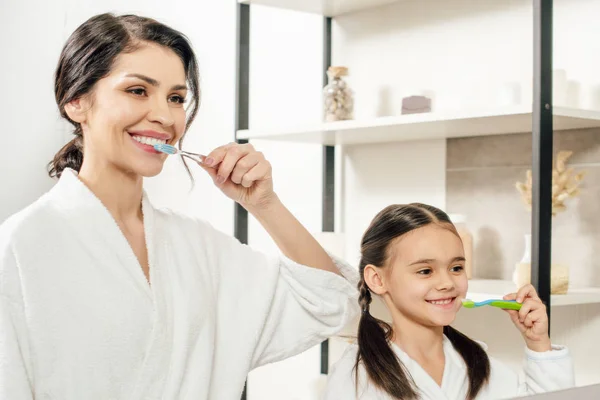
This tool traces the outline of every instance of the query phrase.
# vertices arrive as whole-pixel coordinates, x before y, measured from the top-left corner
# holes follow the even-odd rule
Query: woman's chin
[[[150,178],[159,175],[163,168],[162,169],[162,165],[160,168],[152,168],[154,169],[148,168],[144,169],[140,174],[142,176],[146,178]]]
[[[157,176],[163,170],[164,162],[160,161],[152,162],[141,163],[132,166],[131,170],[136,174],[145,178],[149,178]]]

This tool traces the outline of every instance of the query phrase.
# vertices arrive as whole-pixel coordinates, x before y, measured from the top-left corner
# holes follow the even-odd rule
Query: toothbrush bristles
[[[172,155],[177,154],[178,150],[174,147],[170,145],[166,144],[156,144],[152,147],[157,151]]]

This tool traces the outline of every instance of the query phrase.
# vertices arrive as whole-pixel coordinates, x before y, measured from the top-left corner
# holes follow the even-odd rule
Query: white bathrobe
[[[517,373],[499,361],[490,357],[491,372],[489,382],[479,393],[476,400],[512,399],[516,397],[574,387],[574,373],[572,361],[567,348],[553,345],[551,351],[540,353],[525,348],[524,367],[522,373]],[[392,343],[392,348],[412,377],[420,392],[421,400],[466,400],[469,385],[466,364],[459,354],[445,335],[443,345],[445,357],[445,364],[441,386],[416,362],[396,345]],[[324,400],[388,400],[392,398],[369,382],[363,364],[359,366],[359,381],[358,390],[355,390],[354,368],[358,347],[355,343],[348,347],[343,355],[332,368],[328,381]],[[479,341],[486,350],[487,346]]]
[[[126,239],[105,207],[79,180],[73,170],[66,170],[57,184],[34,204],[7,220],[0,228],[0,400],[156,399],[239,400],[247,373],[254,368],[300,353],[339,331],[358,313],[356,285],[358,272],[350,266],[337,263],[345,278],[332,273],[300,265],[284,257],[269,257],[214,229],[205,222],[153,208],[144,193],[143,211],[150,270],[150,286]]]

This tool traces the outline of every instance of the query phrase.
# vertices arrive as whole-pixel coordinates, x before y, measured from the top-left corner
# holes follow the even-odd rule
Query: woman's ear
[[[82,124],[86,121],[88,106],[86,100],[80,98],[71,101],[65,105],[65,111],[70,120],[77,123]]]
[[[370,265],[365,266],[363,276],[365,283],[367,284],[371,291],[378,295],[382,295],[387,292],[387,290],[384,284],[383,274],[381,269],[373,265],[369,264]]]

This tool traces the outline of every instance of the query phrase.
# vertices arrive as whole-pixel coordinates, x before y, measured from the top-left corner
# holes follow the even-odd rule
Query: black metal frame
[[[237,10],[237,43],[236,48],[237,52],[236,67],[236,98],[235,121],[235,132],[236,142],[241,143],[247,143],[247,140],[237,140],[237,131],[241,129],[248,129],[249,123],[249,73],[250,39],[250,6],[247,4],[242,4],[238,3]],[[247,210],[235,202],[234,221],[234,235],[244,244],[248,244],[248,215]]]
[[[552,95],[552,28],[553,0],[533,0],[534,51],[532,133],[532,223],[531,227],[532,239],[531,281],[547,308],[548,318],[550,318],[551,296],[551,197],[553,146]],[[235,130],[248,129],[249,109],[250,4],[237,3],[237,50]],[[322,208],[323,214],[322,229],[326,232],[334,232],[335,180],[335,146],[323,146],[323,197]],[[331,53],[332,17],[324,17],[323,26],[323,87],[327,84],[327,70],[331,63]],[[235,236],[243,243],[248,243],[248,215],[247,210],[235,203],[234,226]],[[328,374],[329,352],[329,343],[327,339],[321,345],[321,373]],[[246,400],[246,384],[241,399]],[[236,135],[237,143],[246,143],[246,140],[238,140]]]
[[[335,228],[335,146],[323,146],[323,185],[322,208],[322,232],[334,232]],[[323,87],[327,85],[328,81],[327,70],[331,64],[332,50],[331,52],[332,17],[324,17],[323,24],[323,79],[322,83]],[[321,345],[321,374],[328,374],[329,366],[329,340],[325,340]]]
[[[247,140],[241,140],[237,139],[237,131],[241,129],[248,129],[249,125],[249,78],[250,34],[250,5],[238,3],[237,6],[236,36],[237,40],[236,47],[236,97],[235,120],[235,127],[234,136],[237,143],[247,143]],[[248,244],[248,214],[247,210],[237,203],[234,203],[234,235],[241,243]],[[246,400],[247,396],[247,382],[246,380],[242,393],[241,400]]]
[[[532,236],[531,281],[542,301],[546,304],[548,316],[550,319],[551,295],[551,248],[552,204],[551,200],[552,180],[553,136],[552,85],[553,0],[533,0],[534,14],[534,60],[532,148]]]

